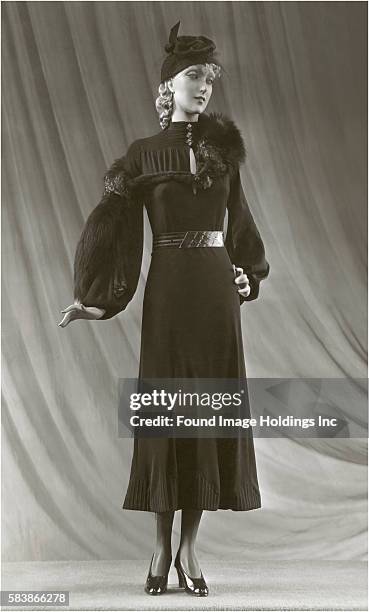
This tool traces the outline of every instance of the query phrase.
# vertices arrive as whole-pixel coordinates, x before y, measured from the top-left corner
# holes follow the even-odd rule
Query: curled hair
[[[167,129],[170,123],[173,112],[173,92],[170,91],[168,83],[169,79],[161,82],[158,88],[159,96],[156,98],[155,103],[156,109],[159,115],[159,119],[160,125],[163,130]],[[212,72],[215,79],[220,78],[221,74],[221,68],[218,64],[211,63],[204,64],[208,70]]]

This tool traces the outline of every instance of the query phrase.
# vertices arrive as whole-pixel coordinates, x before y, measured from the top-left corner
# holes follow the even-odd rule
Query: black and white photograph
[[[1,1],[2,98],[2,455],[2,570],[1,605],[4,610],[286,610],[367,611],[368,276],[367,1],[15,1]]]

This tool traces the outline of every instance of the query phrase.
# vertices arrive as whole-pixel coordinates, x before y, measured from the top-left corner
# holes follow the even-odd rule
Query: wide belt
[[[164,233],[153,236],[153,249],[164,247],[177,248],[210,247],[224,247],[223,231],[200,231],[190,230],[192,231]]]

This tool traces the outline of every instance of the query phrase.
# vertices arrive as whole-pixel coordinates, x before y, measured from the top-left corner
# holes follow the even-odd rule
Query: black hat
[[[172,27],[170,32],[169,41],[165,46],[165,50],[168,54],[162,65],[161,72],[161,82],[165,81],[192,64],[200,64],[213,62],[220,65],[215,56],[216,44],[211,40],[203,36],[177,36],[180,24],[180,21]]]

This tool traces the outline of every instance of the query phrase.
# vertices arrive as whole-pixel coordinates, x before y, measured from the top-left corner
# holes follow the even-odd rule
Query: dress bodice
[[[223,230],[224,221],[230,187],[229,175],[227,174],[216,178],[208,189],[198,189],[195,194],[191,184],[181,181],[166,181],[160,182],[152,187],[146,196],[145,203],[152,231],[154,235],[167,232],[194,230]],[[199,140],[199,123],[193,122],[178,121],[170,124],[167,129],[151,137],[135,141],[134,146],[130,153],[134,156],[142,174],[149,175],[171,172],[190,173],[190,147],[188,143],[189,134],[194,148]]]
[[[234,122],[218,112],[208,116],[200,115],[198,122],[190,124],[184,121],[170,123],[169,127],[150,137],[136,140],[130,146],[125,155],[114,162],[104,177],[104,192],[100,202],[89,215],[77,246],[74,265],[74,297],[84,304],[103,308],[106,314],[100,319],[108,319],[126,308],[135,293],[140,275],[143,247],[143,207],[146,207],[153,234],[194,230],[223,230],[225,214],[228,209],[228,222],[224,246],[232,263],[246,272],[249,278],[251,291],[248,297],[240,296],[241,303],[257,299],[259,292],[259,283],[269,274],[269,265],[265,257],[264,246],[241,184],[240,165],[245,160],[245,149],[241,134]]]

